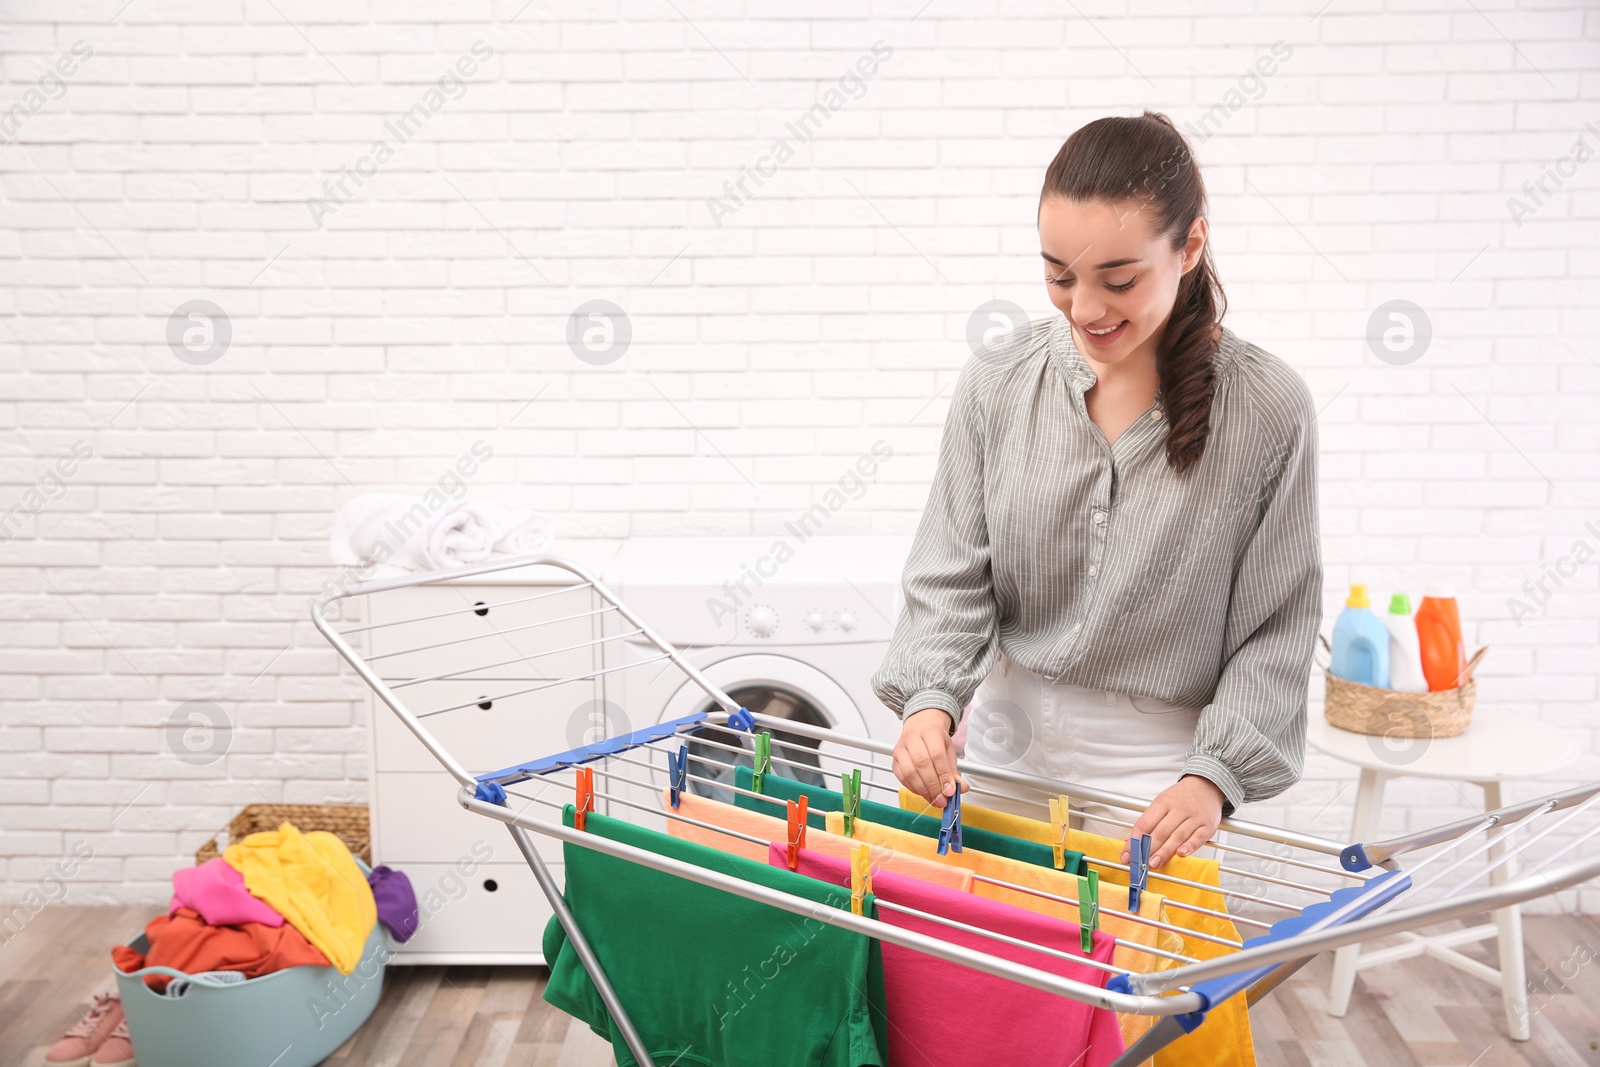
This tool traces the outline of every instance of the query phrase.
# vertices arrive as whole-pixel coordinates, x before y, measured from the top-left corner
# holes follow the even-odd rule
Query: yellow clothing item
[[[787,821],[681,791],[679,808],[670,808],[670,790],[663,789],[663,806],[687,818],[759,838],[759,845],[725,833],[695,825],[667,816],[667,829],[671,835],[765,864],[769,862],[768,842],[787,840]],[[871,868],[917,878],[964,892],[972,892],[974,876],[967,871],[869,845]],[[849,861],[858,842],[808,826],[805,849]]]
[[[1157,1067],[1254,1067],[1255,1059],[1245,994],[1238,994],[1213,1008],[1202,1026],[1171,1044],[1154,1058]],[[1169,903],[1189,904],[1225,912],[1225,899],[1220,893],[1162,880],[1158,875],[1165,874],[1221,889],[1218,862],[1200,857],[1173,857],[1146,881],[1162,888]],[[1060,839],[1059,829],[1045,822],[962,802],[962,823],[1052,845]],[[1126,842],[1069,828],[1065,847],[1082,853],[1087,860],[1120,863]],[[1185,929],[1239,941],[1241,937],[1232,921],[1189,911],[1180,907],[1169,907],[1165,920]],[[1184,938],[1181,952],[1201,961],[1235,950],[1200,939]],[[1128,872],[1099,865],[1103,902],[1110,882],[1126,887]],[[917,812],[934,810],[922,797],[902,787],[899,792],[900,807]]]
[[[275,831],[258,831],[227,847],[222,859],[242,874],[246,890],[276,910],[344,975],[353,972],[377,919],[375,900],[367,879],[342,841],[327,831],[302,832],[286,821]]]

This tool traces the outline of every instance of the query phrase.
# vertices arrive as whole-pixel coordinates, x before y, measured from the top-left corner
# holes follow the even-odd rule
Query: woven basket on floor
[[[1455,689],[1419,692],[1405,692],[1368,686],[1335,676],[1331,671],[1331,647],[1326,638],[1319,635],[1320,644],[1328,653],[1330,664],[1324,664],[1325,690],[1325,718],[1334,726],[1357,733],[1409,738],[1452,737],[1468,729],[1475,701],[1475,669],[1487,651],[1489,646],[1482,647],[1468,660],[1464,683]]]
[[[265,803],[248,805],[233,818],[224,831],[220,831],[198,849],[195,854],[197,865],[221,855],[216,841],[224,833],[228,834],[227,844],[235,843],[252,832],[277,830],[281,823],[287,821],[303,832],[322,830],[334,833],[352,853],[370,865],[369,810],[366,805],[340,804],[276,804]]]

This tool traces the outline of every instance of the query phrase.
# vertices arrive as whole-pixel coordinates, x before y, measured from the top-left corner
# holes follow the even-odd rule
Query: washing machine
[[[716,685],[754,712],[877,739],[891,746],[899,736],[900,720],[873,693],[869,679],[881,664],[901,608],[901,577],[911,537],[789,536],[636,538],[625,543],[606,567],[603,581],[646,623]],[[703,690],[669,662],[648,662],[661,654],[637,636],[604,642],[604,699],[594,727],[608,736],[716,707]],[[837,770],[844,765],[862,768],[865,797],[892,803],[896,783],[888,757],[774,730],[772,755],[799,765],[774,764],[775,772],[838,790]],[[709,727],[689,739],[690,773],[708,780],[689,783],[693,792],[732,803],[733,766],[754,763],[750,734]],[[665,746],[657,745],[648,771],[636,766],[603,785],[597,772],[596,790],[625,800],[624,817],[662,829],[660,789],[666,785]],[[620,635],[633,628],[615,614],[607,619],[608,633]]]

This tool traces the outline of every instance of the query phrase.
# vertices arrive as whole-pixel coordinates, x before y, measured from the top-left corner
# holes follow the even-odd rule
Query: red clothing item
[[[301,965],[330,966],[329,959],[290,924],[274,927],[255,922],[213,926],[206,923],[195,910],[180,906],[173,914],[154,917],[145,928],[150,951],[143,955],[125,944],[112,947],[113,964],[125,974],[147,966],[167,966],[192,974],[212,970],[237,970],[252,979],[284,968]],[[163,992],[171,977],[151,974],[143,979],[152,990]]]

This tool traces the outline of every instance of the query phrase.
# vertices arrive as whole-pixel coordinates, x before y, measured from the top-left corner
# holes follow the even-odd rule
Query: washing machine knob
[[[761,604],[751,609],[747,616],[747,623],[752,633],[761,637],[770,637],[777,631],[778,619],[776,612],[770,607]]]
[[[806,616],[805,621],[806,625],[814,631],[820,632],[824,628],[826,621],[824,616],[820,612],[814,611]]]
[[[849,631],[855,628],[856,624],[856,620],[852,612],[846,611],[841,611],[837,616],[836,621],[840,628],[845,631]]]

